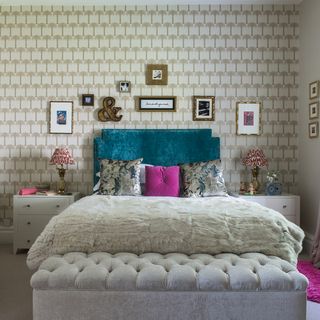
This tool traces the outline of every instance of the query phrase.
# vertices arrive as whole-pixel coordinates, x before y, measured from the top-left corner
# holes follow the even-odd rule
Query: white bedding
[[[300,251],[304,234],[300,228],[287,220],[279,213],[255,203],[232,197],[184,198],[156,197],[117,197],[101,195],[87,196],[74,203],[60,214],[52,219],[28,252],[27,265],[32,269],[36,268],[48,257],[55,254],[63,254],[69,252],[107,252],[111,253],[124,252],[130,252],[138,254],[149,252],[165,253],[176,252],[188,254],[201,253],[216,254],[225,252],[239,254],[249,252],[259,252],[268,255],[274,255],[295,264]]]

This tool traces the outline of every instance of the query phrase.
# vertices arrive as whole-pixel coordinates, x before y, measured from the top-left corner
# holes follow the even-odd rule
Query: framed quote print
[[[155,97],[157,96],[143,96],[141,97],[137,97],[137,110],[140,111],[154,111],[152,112],[162,111],[175,112],[176,110],[176,98],[175,96],[171,96],[167,97],[161,96]]]
[[[49,133],[58,134],[72,134],[73,130],[73,102],[71,101],[50,101],[50,112],[49,129]]]
[[[260,129],[261,107],[261,103],[253,102],[237,102],[236,107],[236,133],[239,135],[259,135],[261,130]]]

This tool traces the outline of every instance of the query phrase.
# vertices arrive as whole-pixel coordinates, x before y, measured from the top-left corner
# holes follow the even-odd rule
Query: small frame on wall
[[[213,121],[214,119],[215,101],[215,97],[213,96],[193,96],[193,121]]]
[[[311,122],[313,123],[309,123],[309,138],[317,138],[319,134],[319,123],[317,122]]]
[[[129,81],[119,81],[118,84],[118,91],[121,93],[127,93],[131,92],[131,82]]]
[[[94,106],[94,95],[92,94],[83,94],[82,97],[82,106]]]
[[[310,99],[314,99],[319,97],[319,81],[315,81],[309,84],[309,97]]]
[[[71,134],[73,131],[73,102],[71,101],[51,101],[49,102],[50,108],[49,131],[49,133],[58,134]]]
[[[310,103],[309,106],[309,119],[314,119],[319,117],[319,102],[313,102],[315,103]]]
[[[164,64],[149,64],[147,65],[146,74],[146,84],[149,85],[167,85],[168,81],[168,66]]]
[[[162,111],[175,112],[176,110],[176,97],[174,96],[164,97],[148,96],[144,96],[142,97],[137,97],[137,107],[138,111],[155,111],[153,112]]]
[[[261,130],[260,129],[261,107],[261,103],[253,102],[237,102],[236,107],[236,129],[237,135],[259,135]]]

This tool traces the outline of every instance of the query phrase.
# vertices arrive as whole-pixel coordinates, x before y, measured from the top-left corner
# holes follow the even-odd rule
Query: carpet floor
[[[307,290],[307,296],[308,300],[320,303],[320,269],[316,268],[312,265],[311,261],[305,260],[299,260],[298,263],[297,267],[299,271],[307,277],[309,281],[309,284]],[[320,318],[320,313],[319,315],[319,320]]]
[[[15,255],[13,254],[11,245],[0,245],[0,320],[32,320],[32,291],[29,284],[30,278],[32,274],[28,269],[25,262],[26,258],[26,254],[21,254]],[[320,304],[308,301],[307,306],[307,320],[320,320]]]

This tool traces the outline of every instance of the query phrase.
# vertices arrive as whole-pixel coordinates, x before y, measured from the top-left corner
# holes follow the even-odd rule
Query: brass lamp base
[[[260,184],[258,180],[259,168],[259,167],[255,166],[257,167],[252,168],[252,179],[251,183],[252,183],[254,190],[255,193],[258,193],[260,186]]]
[[[62,168],[57,168],[59,174],[60,180],[58,182],[58,186],[57,184],[58,190],[58,194],[65,194],[65,182],[64,178],[66,170],[65,168],[61,167]]]

